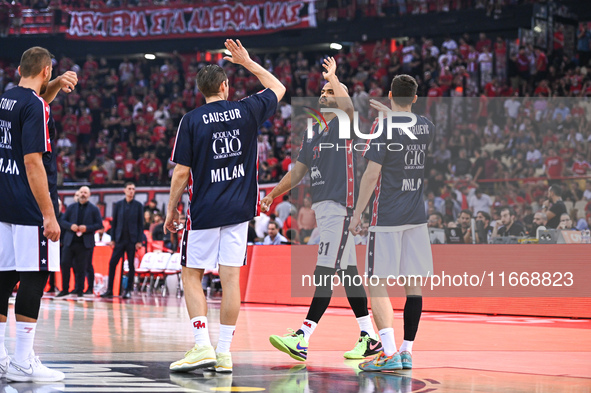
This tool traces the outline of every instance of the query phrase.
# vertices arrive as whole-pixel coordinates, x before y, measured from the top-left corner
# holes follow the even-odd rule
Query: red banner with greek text
[[[192,38],[198,37],[255,35],[266,34],[287,29],[316,28],[314,0],[300,0],[296,1],[250,1],[237,3],[210,4],[191,7],[184,5],[160,7],[148,7],[124,9],[72,11],[67,36],[70,39],[104,41],[117,41]]]

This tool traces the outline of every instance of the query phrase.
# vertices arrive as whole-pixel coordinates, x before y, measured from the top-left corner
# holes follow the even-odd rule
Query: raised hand
[[[251,61],[250,57],[246,49],[241,45],[240,39],[235,41],[231,39],[227,39],[224,44],[227,50],[231,52],[231,56],[225,56],[223,59],[231,62],[235,64],[244,65],[250,61]]]
[[[329,57],[324,60],[323,66],[326,70],[327,71],[322,73],[324,78],[324,79],[328,81],[329,79],[335,76],[336,69],[337,67],[336,61],[333,57]]]
[[[385,105],[374,99],[370,99],[369,101],[372,108],[378,110],[376,111],[387,112],[392,110],[392,109]]]

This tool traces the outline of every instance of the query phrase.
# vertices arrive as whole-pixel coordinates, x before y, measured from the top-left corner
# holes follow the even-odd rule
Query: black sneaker
[[[102,298],[111,298],[113,297],[113,293],[112,291],[108,291],[99,296]]]
[[[71,293],[63,290],[59,292],[56,296],[57,297],[62,297],[67,296]]]

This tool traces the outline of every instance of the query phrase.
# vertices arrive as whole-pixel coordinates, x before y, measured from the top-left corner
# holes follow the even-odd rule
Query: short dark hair
[[[551,186],[550,185],[550,190],[558,197],[562,197],[562,189],[559,185],[555,184]]]
[[[515,216],[516,214],[515,210],[512,207],[508,206],[504,206],[500,209],[499,213],[501,213],[506,210],[508,211],[510,216]]]
[[[490,214],[484,211],[478,211],[477,214],[481,214],[486,220],[491,221],[491,217]]]
[[[275,227],[275,229],[279,229],[279,227],[276,221],[269,221],[268,225],[274,225]]]
[[[286,231],[285,236],[287,239],[291,241],[292,240],[297,239],[297,233],[294,229],[290,229]]]
[[[394,102],[398,105],[403,106],[407,106],[412,104],[418,88],[418,84],[415,79],[409,75],[403,74],[397,76],[392,80],[391,87],[392,98]]]
[[[467,209],[463,209],[462,211],[461,209],[460,216],[463,213],[468,214],[471,218],[473,214],[471,210]]]
[[[128,181],[124,183],[124,188],[126,188],[130,185],[136,186],[135,185],[135,183],[130,181]]]
[[[44,67],[51,65],[51,61],[54,57],[47,49],[40,47],[37,46],[30,48],[24,52],[21,58],[20,65],[20,76],[26,78],[31,77],[35,77],[40,74]]]
[[[284,200],[282,201],[287,201],[289,199],[289,195],[287,193],[285,194],[284,195],[282,199]]]
[[[228,79],[226,74],[223,68],[215,64],[210,64],[203,67],[199,72],[197,76],[197,83],[198,89],[202,92],[205,97],[210,97],[215,95],[219,93],[220,85]]]
[[[443,224],[444,218],[443,220],[443,216],[440,212],[436,211],[432,213],[428,216],[434,215],[438,217],[441,221]]]

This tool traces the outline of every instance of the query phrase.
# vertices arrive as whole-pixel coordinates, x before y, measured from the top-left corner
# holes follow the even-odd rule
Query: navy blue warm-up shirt
[[[336,117],[328,123],[328,129],[320,131],[320,127],[317,123],[312,129],[314,133],[312,138],[308,139],[306,134],[304,135],[298,161],[307,166],[310,170],[311,182],[311,197],[313,203],[325,201],[333,201],[353,210],[356,196],[355,156],[352,146],[352,140],[339,139],[339,121]]]
[[[435,128],[432,122],[425,117],[417,115],[417,123],[408,129],[419,139],[414,140],[397,128],[392,131],[392,139],[387,139],[387,119],[384,119],[383,132],[378,138],[369,141],[364,154],[365,158],[382,165],[381,173],[372,198],[370,202],[372,217],[371,226],[388,227],[427,223],[427,218],[424,206],[423,190],[424,180],[424,165],[429,146],[433,140]],[[376,121],[372,134],[377,126]]]
[[[43,225],[43,217],[29,185],[24,162],[24,156],[33,153],[44,153],[44,160],[52,153],[49,127],[50,119],[50,109],[48,104],[30,88],[16,87],[5,92],[0,98],[0,222],[23,225],[39,226]]]
[[[257,134],[259,126],[276,112],[277,97],[272,90],[267,89],[236,102],[222,100],[209,103],[186,114],[181,120],[172,154],[172,162],[192,168],[188,185],[190,202],[187,227],[194,230],[219,227],[236,224],[251,220],[256,215],[259,196],[257,178],[258,167],[257,146]]]

